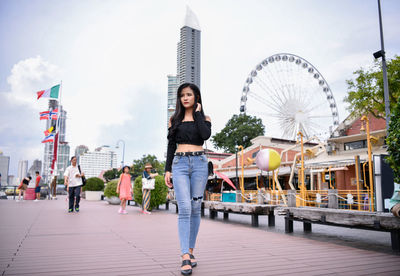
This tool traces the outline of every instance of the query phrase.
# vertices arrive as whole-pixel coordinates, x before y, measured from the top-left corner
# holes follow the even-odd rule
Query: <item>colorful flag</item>
[[[54,86],[49,89],[44,90],[37,92],[37,99],[42,98],[49,98],[58,99],[59,95],[60,85],[55,85],[57,86]]]
[[[40,120],[49,120],[47,119],[57,120],[58,118],[58,108],[55,109],[51,111],[48,111],[40,112]]]
[[[47,136],[53,132],[54,128],[53,126],[48,129],[49,130],[44,131],[45,136]]]
[[[43,111],[45,112],[40,112],[40,120],[45,120],[49,119],[49,111]]]
[[[58,108],[55,109],[49,112],[49,117],[54,120],[57,120],[58,118]]]
[[[54,142],[54,134],[50,134],[43,139],[45,140],[42,140],[42,143],[50,142]]]

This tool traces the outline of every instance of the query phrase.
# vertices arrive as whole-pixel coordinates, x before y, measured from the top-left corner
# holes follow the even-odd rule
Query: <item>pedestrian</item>
[[[204,141],[208,140],[211,134],[211,122],[210,117],[204,115],[200,90],[196,85],[189,83],[185,83],[180,86],[177,91],[177,99],[175,112],[169,121],[167,158],[165,170],[165,179],[166,185],[170,188],[174,187],[175,194],[178,206],[178,231],[180,243],[182,261],[181,270],[181,274],[188,275],[192,273],[192,267],[196,266],[197,262],[193,254],[200,223],[201,205],[205,188],[208,178],[208,161],[203,148]],[[173,181],[171,183],[171,171]]]
[[[36,174],[35,185],[35,191],[36,197],[35,201],[39,201],[40,199],[40,187],[41,189],[40,185],[41,177],[39,171],[36,171],[35,174]]]
[[[56,175],[52,175],[52,179],[50,184],[50,188],[52,199],[56,199],[57,185],[57,177]]]
[[[149,210],[150,201],[151,197],[151,189],[143,187],[143,180],[142,182],[142,193],[143,191],[142,200],[142,208],[143,208],[142,212],[145,214],[151,214],[151,212]],[[159,175],[157,174],[159,173],[153,173],[151,172],[152,168],[152,166],[150,163],[146,163],[145,165],[145,169],[142,175],[142,180],[143,178],[149,180],[156,178],[154,177]]]
[[[25,193],[28,187],[29,183],[31,180],[32,179],[31,176],[28,176],[23,179],[18,187],[19,191],[19,195],[17,201],[17,202],[21,201],[21,195],[22,193],[24,198],[25,194]]]
[[[64,177],[64,182],[67,187],[68,196],[69,200],[69,205],[68,212],[70,213],[74,211],[74,207],[76,212],[80,212],[79,206],[80,200],[80,196],[82,184],[82,177],[84,177],[84,173],[80,171],[80,169],[77,165],[77,159],[74,155],[71,159],[71,165],[65,170]]]
[[[125,166],[122,168],[122,172],[119,179],[116,192],[119,194],[119,197],[121,201],[121,206],[118,212],[118,213],[123,214],[127,214],[126,208],[126,204],[127,200],[132,200],[132,188],[131,181],[130,168],[129,166]]]

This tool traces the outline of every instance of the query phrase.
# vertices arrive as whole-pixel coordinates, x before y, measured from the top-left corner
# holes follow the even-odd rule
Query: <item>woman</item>
[[[172,189],[171,175],[171,171],[173,176],[173,184],[178,206],[178,228],[182,258],[181,274],[186,275],[190,275],[193,267],[197,265],[193,252],[200,223],[201,204],[208,177],[208,164],[202,144],[211,136],[211,121],[209,117],[204,115],[201,96],[199,88],[195,84],[185,83],[178,88],[177,95],[176,109],[174,115],[170,118],[169,125],[167,158],[165,171],[165,182],[168,187]]]
[[[151,191],[150,189],[142,189],[143,193],[142,198],[142,204],[143,208],[142,212],[145,214],[152,214],[150,213],[152,212],[148,211],[150,203]],[[142,175],[142,178],[145,178],[149,180],[155,177],[156,176],[158,176],[158,173],[151,173],[152,167],[153,166],[149,163],[148,162],[145,166],[145,169]]]

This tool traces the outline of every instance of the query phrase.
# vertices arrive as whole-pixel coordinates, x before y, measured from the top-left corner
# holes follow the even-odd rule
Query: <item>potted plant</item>
[[[105,188],[104,190],[104,194],[108,203],[113,205],[117,205],[121,203],[117,193],[116,194],[117,185],[119,180],[118,179],[114,179],[107,183]]]
[[[85,192],[86,201],[87,200],[93,200],[91,201],[101,200],[101,196],[103,195],[104,185],[104,184],[103,180],[97,177],[90,177],[92,178],[88,178],[86,184],[83,188],[83,189]]]

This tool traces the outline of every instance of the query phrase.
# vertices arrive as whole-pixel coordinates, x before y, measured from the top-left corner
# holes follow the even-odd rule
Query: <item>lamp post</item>
[[[119,148],[119,143],[122,142],[123,146],[122,158],[121,165],[122,165],[121,167],[125,166],[124,165],[124,161],[125,147],[125,141],[121,139],[119,140],[118,140],[116,144],[116,148]]]
[[[378,0],[378,6],[379,20],[380,30],[381,50],[377,52],[376,51],[373,55],[376,59],[380,57],[382,57],[382,69],[383,73],[384,95],[385,109],[386,117],[385,115],[386,122],[386,126],[387,132],[389,128],[390,114],[390,109],[389,92],[387,76],[387,72],[386,59],[384,46],[383,29],[381,11],[381,7],[380,0]]]

